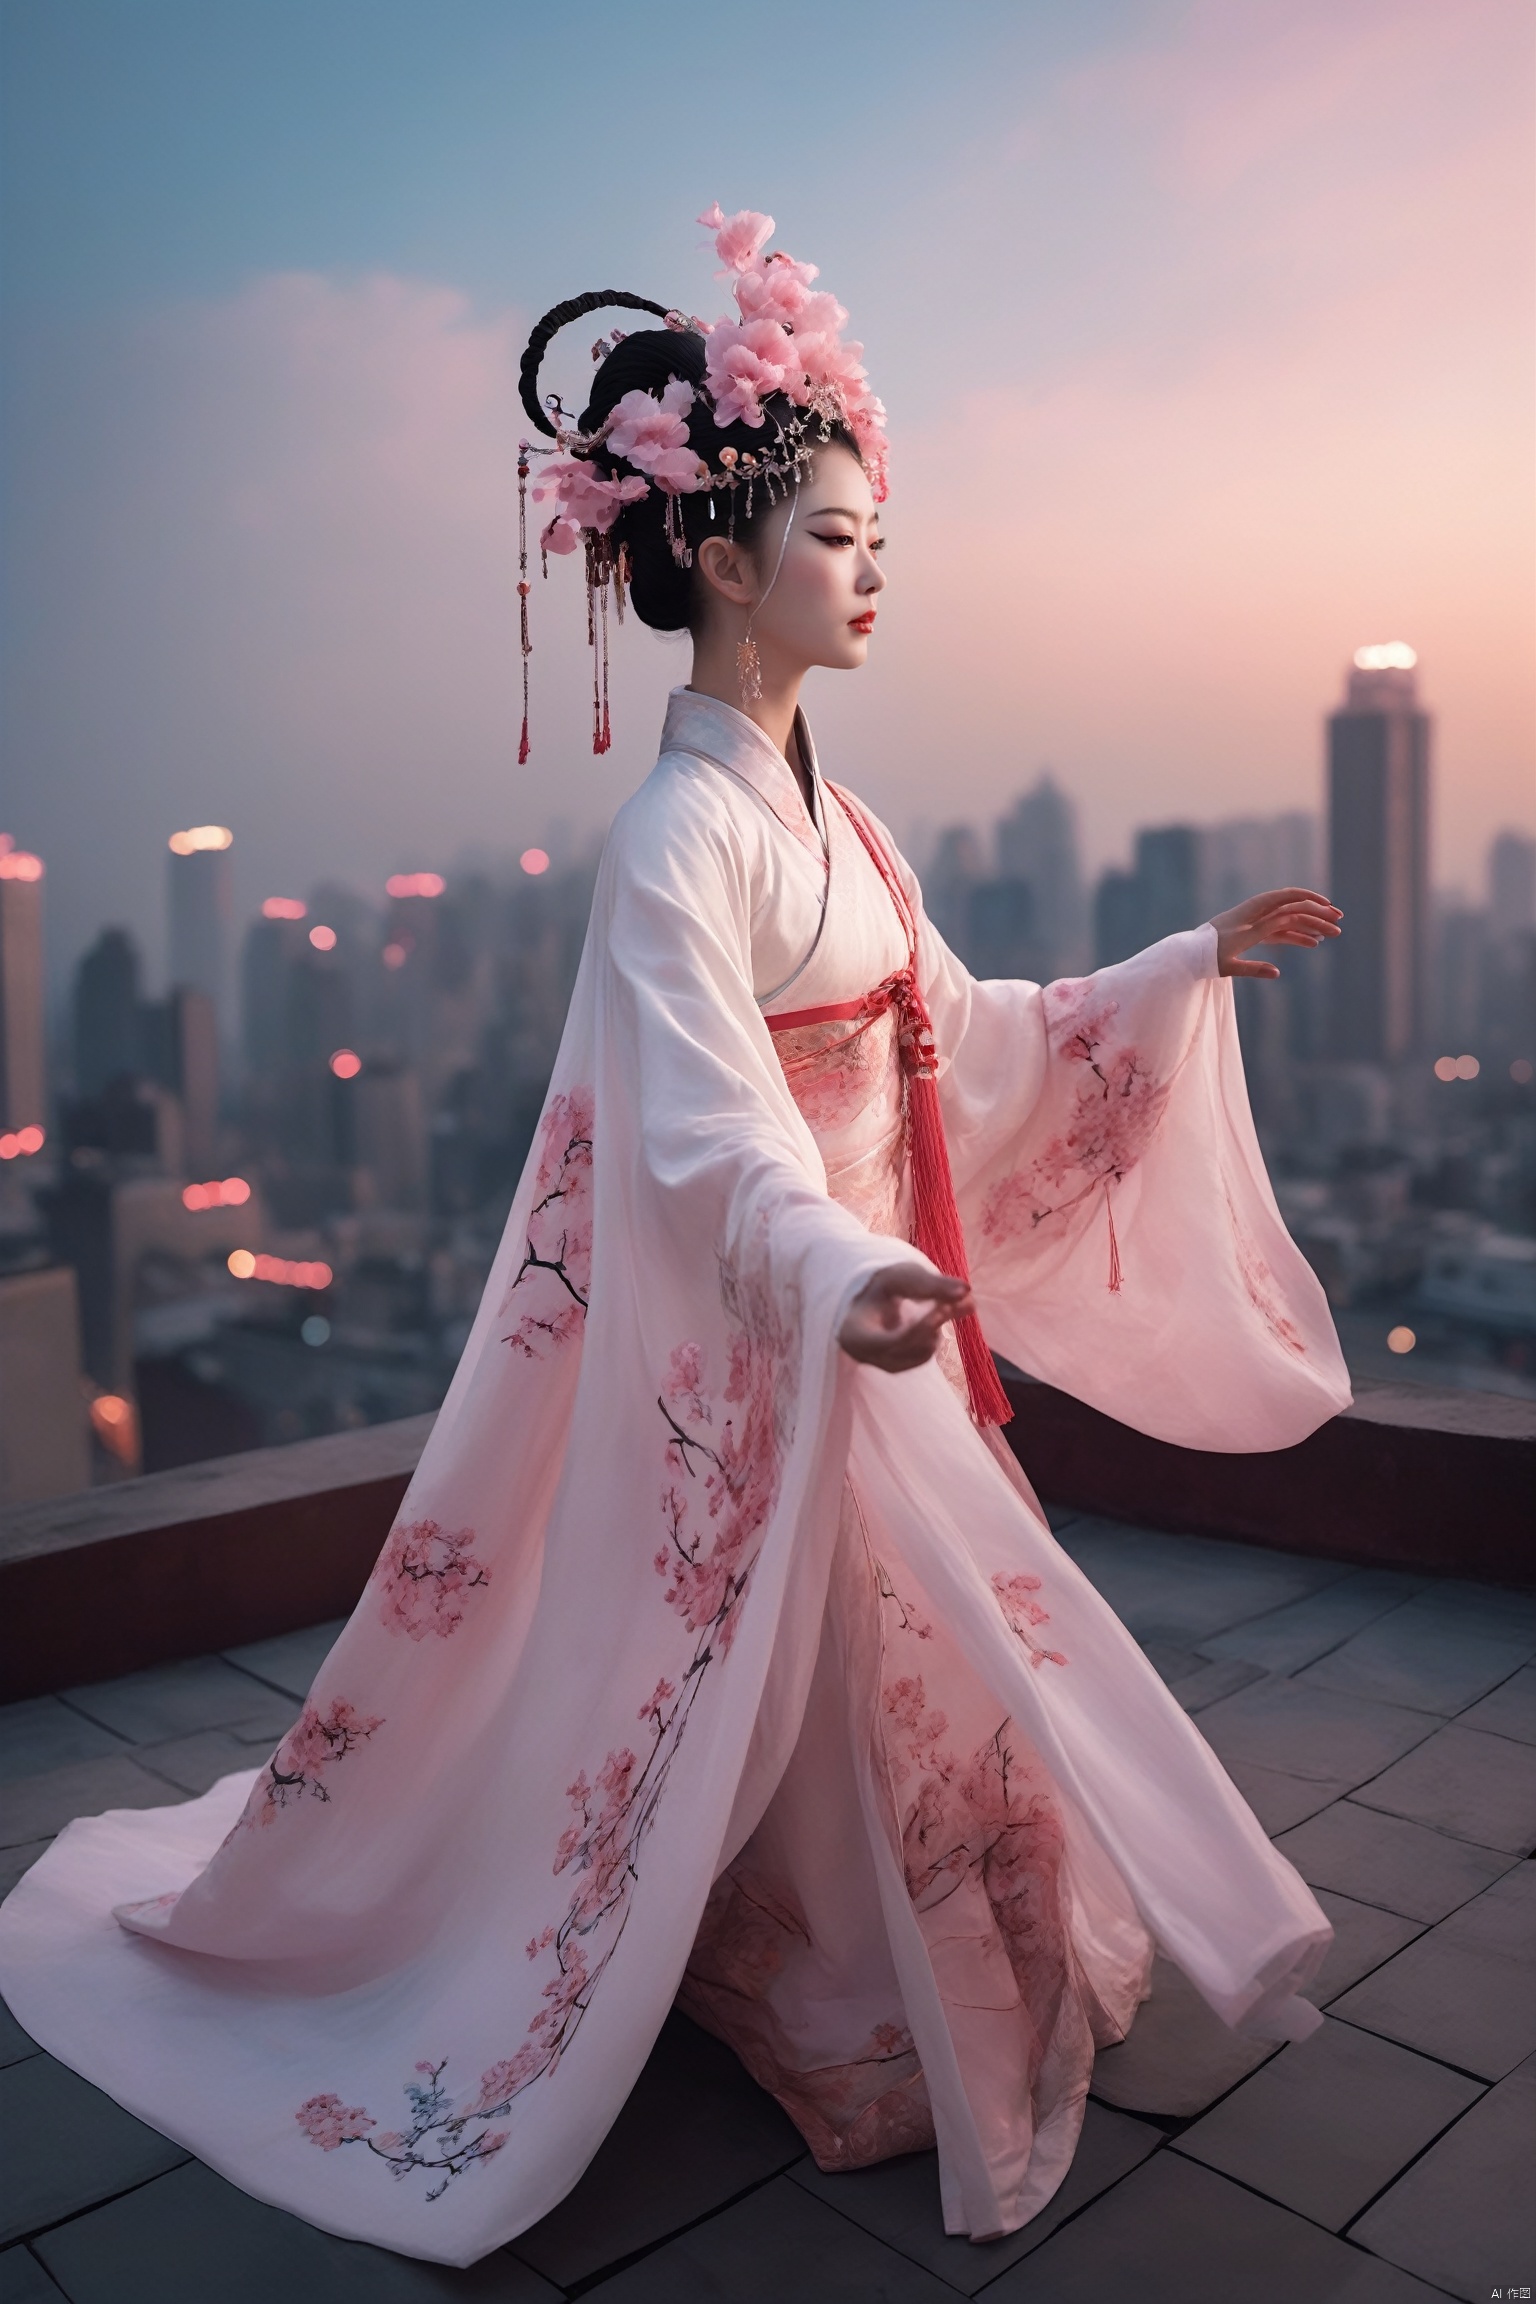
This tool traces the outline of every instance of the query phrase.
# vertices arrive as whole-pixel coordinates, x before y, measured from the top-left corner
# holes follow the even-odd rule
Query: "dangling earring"
[[[762,696],[761,667],[759,652],[751,634],[751,619],[747,631],[737,648],[737,667],[740,695],[744,706],[759,702]]]

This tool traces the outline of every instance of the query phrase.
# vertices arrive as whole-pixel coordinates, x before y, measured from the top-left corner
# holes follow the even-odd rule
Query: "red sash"
[[[858,807],[834,784],[832,790],[890,893],[908,940],[908,965],[856,1000],[766,1017],[768,1028],[775,1034],[821,1023],[848,1021],[865,1031],[891,1008],[896,1011],[898,1053],[906,1084],[907,1147],[913,1188],[913,1243],[942,1272],[969,1283],[968,1258],[954,1189],[937,1085],[937,1057],[931,1019],[917,982],[917,926],[911,905],[879,837]],[[971,1312],[954,1322],[973,1416],[979,1425],[1004,1425],[1013,1415],[976,1315]]]

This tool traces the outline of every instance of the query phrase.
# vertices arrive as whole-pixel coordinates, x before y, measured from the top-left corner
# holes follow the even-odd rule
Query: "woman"
[[[1326,1949],[1329,1926],[1123,1628],[1054,1541],[997,1428],[1008,1410],[985,1345],[1146,1431],[1197,1448],[1289,1446],[1348,1401],[1323,1295],[1280,1225],[1249,1121],[1226,977],[1277,972],[1245,951],[1333,935],[1339,915],[1311,891],[1280,890],[1086,980],[976,984],[926,922],[918,886],[869,812],[821,776],[798,698],[806,669],[863,664],[880,602],[881,412],[812,268],[762,253],[770,220],[712,215],[742,316],[705,335],[679,317],[606,347],[579,427],[538,400],[538,365],[555,325],[612,298],[559,307],[529,345],[524,400],[561,453],[524,471],[552,511],[544,551],[584,550],[598,641],[613,589],[649,625],[693,633],[693,680],[671,697],[658,766],[614,822],[550,1099],[472,1337],[394,1532],[296,1727],[266,1766],[180,1808],[77,1822],[15,1891],[0,1922],[0,1985],[37,2039],[247,2189],[337,2232],[462,2265],[524,2230],[571,2187],[627,2095],[673,1999],[732,2044],[833,2170],[938,2142],[947,2228],[979,2238],[1014,2229],[1045,2205],[1071,2162],[1096,2045],[1124,2036],[1159,1944],[1228,2022],[1263,2038],[1301,2038],[1319,2019],[1297,1995]]]

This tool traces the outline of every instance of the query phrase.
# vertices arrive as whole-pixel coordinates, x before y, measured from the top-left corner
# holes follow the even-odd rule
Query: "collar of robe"
[[[682,750],[704,757],[752,788],[794,837],[826,861],[827,844],[821,782],[811,735],[803,711],[797,711],[796,730],[800,749],[810,771],[818,803],[815,815],[808,809],[798,780],[786,759],[760,727],[745,714],[715,698],[681,686],[670,691],[660,750]]]

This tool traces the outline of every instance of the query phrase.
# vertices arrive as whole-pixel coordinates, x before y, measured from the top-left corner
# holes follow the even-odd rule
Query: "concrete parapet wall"
[[[199,1464],[0,1513],[0,1700],[13,1700],[267,1637],[346,1613],[353,1606],[397,1511],[433,1420],[427,1416]],[[1007,1433],[1040,1493],[1051,1501],[1163,1529],[1236,1539],[1335,1558],[1522,1586],[1536,1584],[1531,1502],[1536,1495],[1536,1404],[1495,1395],[1385,1385],[1364,1387],[1356,1406],[1296,1448],[1264,1455],[1219,1455],[1181,1449],[1148,1439],[1048,1387],[1011,1375],[1005,1380],[1017,1413]]]

